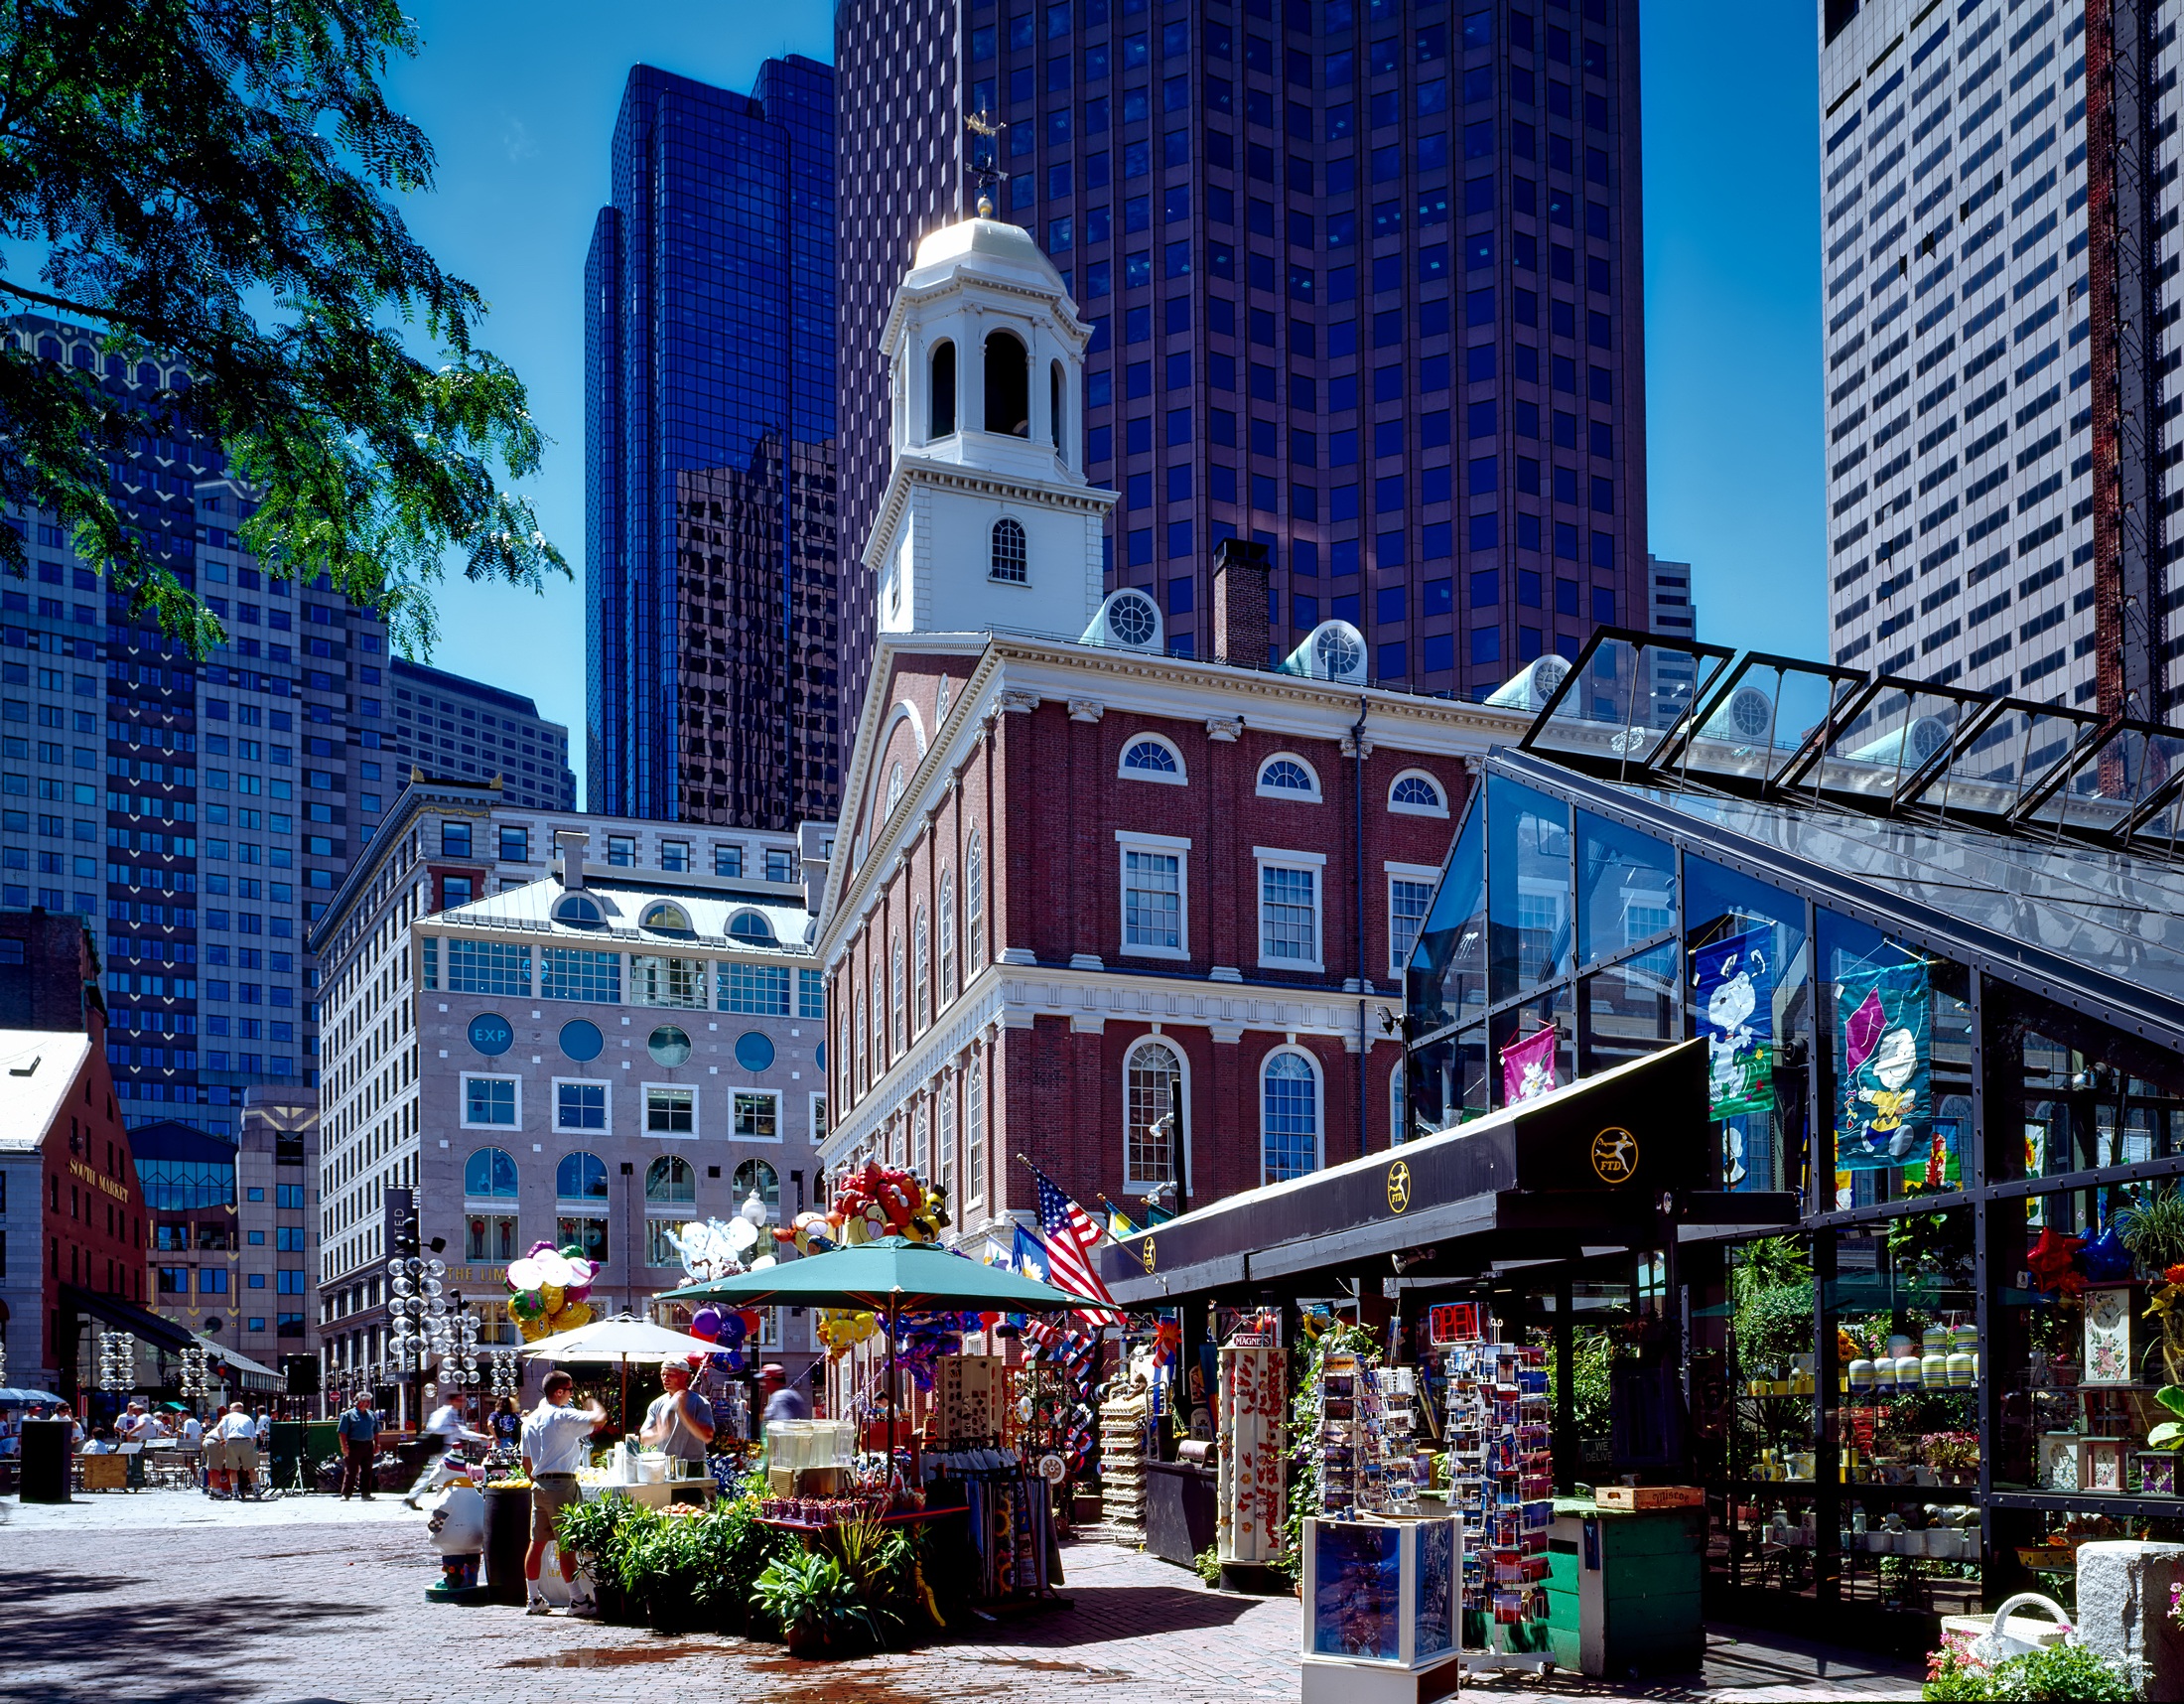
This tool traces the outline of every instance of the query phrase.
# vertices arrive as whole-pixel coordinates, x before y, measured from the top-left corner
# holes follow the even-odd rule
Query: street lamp
[[[135,1383],[134,1341],[129,1333],[102,1331],[97,1334],[94,1387],[101,1391],[112,1393],[131,1390]]]

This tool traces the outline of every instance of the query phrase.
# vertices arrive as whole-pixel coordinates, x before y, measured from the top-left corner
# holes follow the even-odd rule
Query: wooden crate
[[[1704,1491],[1695,1487],[1629,1487],[1620,1485],[1595,1487],[1594,1498],[1598,1508],[1632,1512],[1672,1508],[1703,1506],[1705,1498]]]
[[[82,1455],[77,1459],[81,1470],[82,1487],[85,1491],[123,1491],[126,1484],[126,1458],[116,1454]]]

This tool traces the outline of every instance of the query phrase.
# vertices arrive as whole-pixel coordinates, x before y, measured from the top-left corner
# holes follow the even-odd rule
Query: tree
[[[430,189],[435,159],[425,135],[388,105],[380,84],[391,55],[415,56],[420,41],[392,0],[0,0],[0,228],[13,242],[0,256],[0,298],[92,324],[109,353],[182,362],[190,382],[145,399],[124,397],[91,374],[14,349],[0,355],[0,499],[57,511],[86,559],[103,565],[110,587],[200,653],[222,638],[211,613],[126,531],[110,497],[106,459],[138,432],[171,430],[177,420],[223,445],[233,474],[260,495],[242,541],[271,572],[308,581],[323,574],[354,603],[379,610],[404,650],[428,649],[436,633],[430,589],[453,551],[469,577],[541,589],[547,572],[570,573],[525,500],[495,484],[536,472],[544,445],[516,373],[471,340],[485,303],[414,241],[388,196]],[[0,526],[0,566],[25,574],[22,538]],[[437,348],[436,363],[411,353],[411,334]]]

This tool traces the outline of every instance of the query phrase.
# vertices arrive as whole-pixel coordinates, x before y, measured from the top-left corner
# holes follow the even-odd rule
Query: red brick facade
[[[1390,1145],[1400,1043],[1382,1023],[1403,1006],[1391,959],[1391,881],[1428,882],[1445,854],[1470,782],[1463,757],[1514,736],[1514,723],[1495,710],[1155,655],[998,638],[978,650],[938,636],[884,646],[852,773],[822,927],[830,981],[830,1167],[878,1154],[948,1180],[964,1233],[1027,1209],[1033,1199],[1025,1154],[1085,1203],[1142,1201],[1149,1179],[1126,1176],[1130,1055],[1157,1031],[1180,1064],[1189,1206],[1263,1182],[1264,1076],[1273,1055],[1299,1052],[1313,1068],[1285,1087],[1321,1166]],[[1125,942],[1123,861],[1130,844],[1178,861],[1181,945],[1170,953]],[[1262,864],[1302,873],[1319,949],[1316,962],[1265,961]],[[1123,755],[1148,736],[1163,742],[1173,774],[1126,773]],[[1265,766],[1286,758],[1311,788],[1263,785]],[[1419,801],[1395,808],[1391,790],[1402,776],[1430,781]],[[1363,764],[1349,755],[1364,711]],[[980,1152],[967,1140],[984,1117]]]

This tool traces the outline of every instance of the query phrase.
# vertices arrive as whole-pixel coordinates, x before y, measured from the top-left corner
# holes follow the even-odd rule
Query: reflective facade
[[[639,65],[630,72],[613,146],[613,204],[600,212],[586,269],[590,808],[614,814],[779,829],[832,812],[839,775],[836,693],[834,124],[832,69],[794,57],[765,62],[748,98]]]
[[[538,807],[575,809],[575,778],[568,765],[567,727],[541,719],[532,698],[400,658],[392,661],[391,725],[386,731],[395,766],[404,782],[413,764],[428,775],[501,781],[507,803]]]
[[[2107,722],[2036,703],[1913,691],[1858,673],[1682,646],[1694,692],[1669,716],[1645,701],[1657,646],[1602,636],[1516,750],[1489,758],[1412,956],[1407,1005],[1413,1130],[1429,1134],[1507,1101],[1503,1051],[1551,1026],[1557,1085],[1690,1037],[1707,1044],[1709,1147],[1721,1191],[1752,1198],[1751,1228],[1727,1236],[1691,1222],[1657,1248],[1594,1255],[1529,1286],[1578,1294],[1614,1389],[1613,1435],[1585,1441],[1584,1462],[1694,1474],[1708,1491],[1711,1612],[1795,1621],[1829,1613],[1844,1637],[1915,1638],[1896,1618],[1972,1611],[2022,1588],[2070,1594],[2069,1546],[2088,1537],[2184,1533],[2163,1457],[2143,1453],[2184,1335],[2165,1347],[2143,1308],[2182,1249],[2142,1239],[2130,1216],[2184,1177],[2184,872],[2176,853],[2184,730]]]
[[[1637,19],[1636,0],[1513,0],[1480,9],[1375,0],[1151,7],[1148,0],[1063,0],[1015,13],[977,0],[846,0],[836,11],[842,105],[843,533],[853,551],[868,533],[887,475],[886,368],[876,355],[889,301],[922,233],[971,210],[979,159],[1004,173],[998,211],[1038,238],[1096,331],[1086,364],[1086,467],[1121,494],[1109,540],[1110,585],[1141,585],[1160,600],[1177,649],[1208,645],[1212,549],[1220,538],[1247,534],[1275,545],[1275,652],[1333,616],[1365,631],[1375,677],[1428,690],[1482,696],[1544,650],[1572,654],[1596,622],[1644,620],[1645,494]],[[854,723],[873,646],[874,592],[853,558],[843,605],[845,707]],[[963,121],[982,108],[1007,123],[996,145],[977,141]]]

